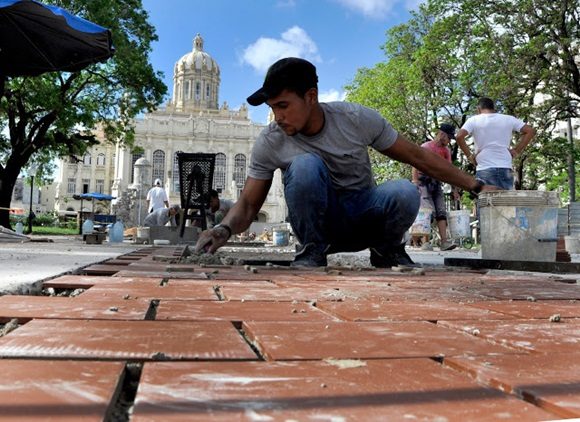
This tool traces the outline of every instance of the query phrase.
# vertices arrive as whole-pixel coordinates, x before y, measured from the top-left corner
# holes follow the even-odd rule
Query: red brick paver
[[[255,354],[231,324],[226,322],[140,321],[65,320],[33,320],[0,339],[0,357],[78,359],[123,360],[184,360],[203,359],[208,360],[257,359]]]
[[[337,358],[343,359],[356,358],[361,359],[382,358],[423,357],[499,354],[518,353],[514,350],[498,345],[494,345],[484,340],[451,330],[426,322],[383,323],[379,322],[351,323],[353,322],[305,323],[245,322],[243,326],[249,337],[269,360],[289,360]]]
[[[0,296],[0,321],[5,321],[17,317],[21,322],[35,318],[50,319],[87,319],[144,320],[151,302],[145,300],[135,300],[131,301],[119,299],[113,300],[92,300],[88,301],[80,298],[35,296]]]
[[[383,421],[394,420],[453,421],[544,420],[553,419],[552,415],[530,404],[509,396],[496,389],[482,387],[462,374],[444,367],[428,359],[405,359],[401,360],[302,362],[176,363],[145,363],[132,420],[140,422],[149,421],[231,421],[235,420],[254,421]]]
[[[117,362],[32,360],[28,361],[7,359],[1,359],[0,364],[0,421],[100,421],[104,420],[121,379],[124,363]]]
[[[580,417],[580,354],[574,355],[555,353],[533,354],[513,356],[508,355],[498,356],[488,356],[484,358],[453,358],[445,359],[444,364],[466,373],[489,386],[526,398],[543,408],[556,414],[563,418]]]

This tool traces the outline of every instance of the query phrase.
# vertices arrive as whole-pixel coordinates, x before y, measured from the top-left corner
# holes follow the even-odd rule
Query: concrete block
[[[154,226],[150,227],[149,234],[149,244],[153,244],[154,240],[169,240],[171,244],[192,243],[196,243],[198,236],[198,228],[194,227],[185,227],[184,233],[182,238],[179,237],[180,231],[179,227],[165,226]]]

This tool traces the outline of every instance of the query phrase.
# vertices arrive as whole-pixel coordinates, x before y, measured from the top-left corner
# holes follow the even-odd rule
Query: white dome
[[[176,63],[176,69],[182,68],[196,70],[204,69],[218,73],[219,73],[219,67],[214,59],[207,53],[203,49],[203,39],[198,33],[193,41],[193,51],[182,56]]]

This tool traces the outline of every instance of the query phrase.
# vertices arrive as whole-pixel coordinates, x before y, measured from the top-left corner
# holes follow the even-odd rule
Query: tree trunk
[[[11,203],[13,189],[19,173],[20,169],[19,167],[17,171],[13,166],[0,170],[0,225],[7,228],[11,229],[9,217],[9,210]]]
[[[575,165],[574,156],[574,142],[572,126],[572,121],[571,117],[568,117],[567,125],[568,131],[569,150],[567,160],[568,158],[568,165],[569,199],[570,203],[576,201],[576,189],[575,191],[576,181]]]
[[[515,166],[514,188],[516,190],[521,190],[523,185],[523,177],[524,163],[524,159],[523,159],[516,161]]]

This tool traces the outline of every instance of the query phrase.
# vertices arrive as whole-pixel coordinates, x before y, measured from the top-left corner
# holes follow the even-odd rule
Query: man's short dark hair
[[[272,64],[268,70],[262,87],[247,98],[249,104],[255,106],[259,105],[265,102],[269,99],[277,96],[285,89],[296,93],[302,98],[310,88],[317,88],[318,79],[315,66],[306,60],[300,58],[291,57],[284,58]]]
[[[486,97],[480,97],[478,101],[477,106],[482,109],[492,110],[496,110],[495,109],[494,101],[490,98]]]
[[[219,198],[219,195],[217,191],[213,189],[212,189],[208,191],[208,194],[209,198]]]

